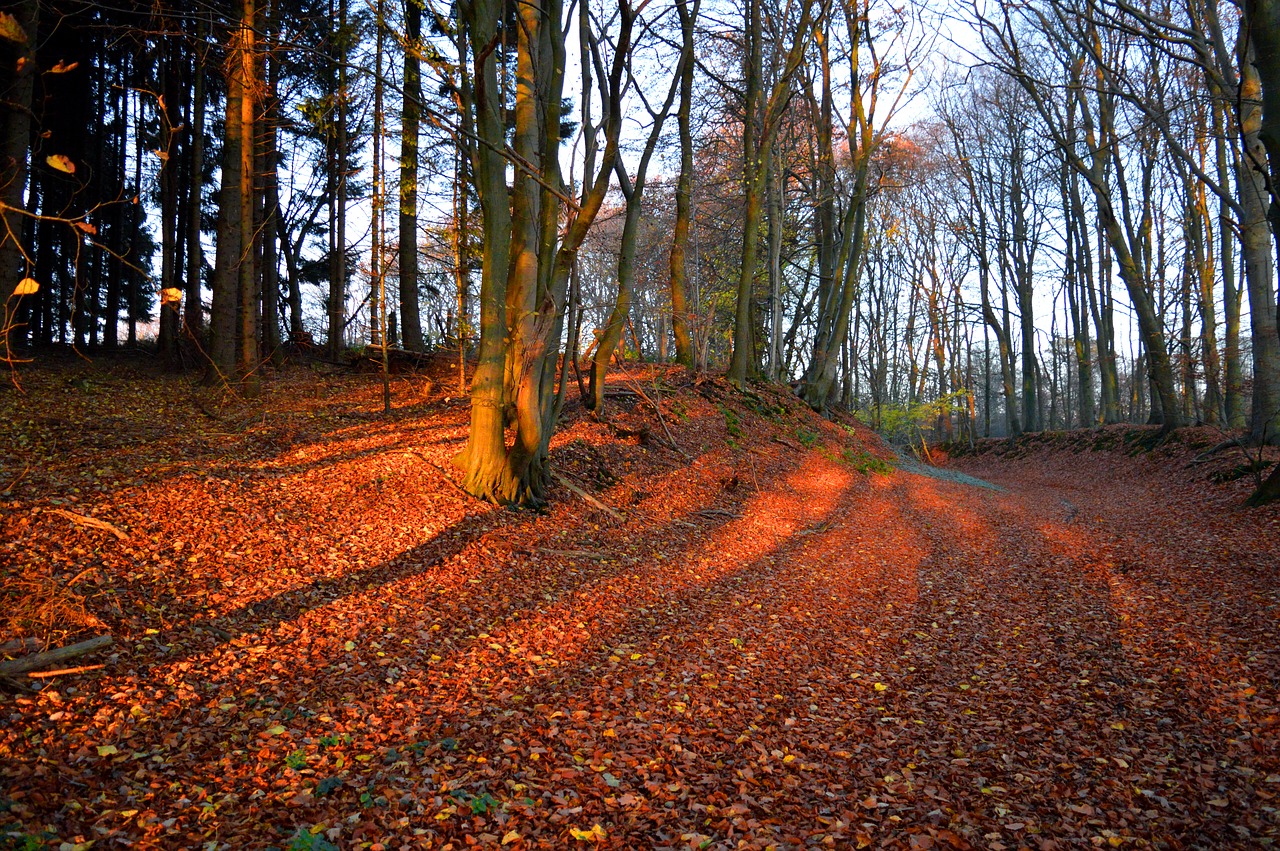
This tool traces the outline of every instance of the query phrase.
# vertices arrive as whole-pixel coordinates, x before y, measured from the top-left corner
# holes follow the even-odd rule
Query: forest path
[[[471,501],[440,480],[465,436],[465,404],[433,397],[389,421],[360,411],[319,382],[282,401],[279,412],[191,426],[183,396],[156,413],[145,385],[134,407],[147,416],[116,418],[109,433],[48,424],[60,443],[0,509],[5,559],[66,581],[95,565],[87,603],[118,639],[104,669],[52,681],[39,693],[0,692],[0,833],[62,841],[178,848],[466,847],[750,848],[861,847],[1044,848],[1160,842],[1175,848],[1259,845],[1280,831],[1272,804],[1280,786],[1276,647],[1280,508],[1250,512],[1118,453],[972,459],[961,469],[1006,489],[1000,492],[902,471],[873,472],[874,438],[788,410],[785,393],[740,408],[733,392],[705,384],[668,407],[677,450],[619,441],[614,425],[638,433],[644,405],[606,425],[581,418],[556,438],[555,468],[609,504],[612,515],[558,489],[548,513],[510,512]],[[50,509],[77,493],[76,509],[127,530],[128,542],[73,525]],[[76,404],[122,406],[119,392],[70,397]],[[351,380],[366,408],[376,411],[377,391]]]

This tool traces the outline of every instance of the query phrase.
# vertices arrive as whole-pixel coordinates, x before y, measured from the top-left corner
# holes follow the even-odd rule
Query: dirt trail
[[[93,556],[110,591],[89,600],[122,640],[106,671],[29,694],[0,694],[0,831],[18,837],[150,847],[534,847],[691,848],[1140,846],[1219,847],[1263,844],[1280,833],[1277,737],[1277,510],[1244,513],[1110,457],[973,462],[963,469],[1006,489],[998,492],[902,471],[872,472],[846,432],[758,402],[759,417],[716,394],[680,396],[668,414],[689,461],[666,447],[619,446],[604,426],[581,420],[564,432],[553,454],[559,468],[626,515],[621,521],[565,493],[543,515],[515,514],[466,501],[439,482],[461,433],[463,406],[445,400],[386,424],[345,415],[289,441],[265,418],[251,420],[245,449],[191,463],[170,460],[206,443],[111,449],[111,463],[144,472],[75,505],[129,530],[128,546],[32,511],[59,491],[42,480],[3,508],[5,536],[57,565]],[[39,473],[57,484],[60,466]]]

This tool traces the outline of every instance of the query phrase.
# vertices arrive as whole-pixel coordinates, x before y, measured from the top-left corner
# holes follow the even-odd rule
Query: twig
[[[1232,437],[1227,439],[1195,456],[1192,463],[1197,463],[1205,461],[1220,452],[1234,446],[1244,448],[1244,445],[1240,439]]]
[[[732,519],[741,519],[743,515],[725,509],[711,508],[706,509],[702,509],[696,512],[698,515],[709,518],[720,517],[726,517]]]
[[[558,482],[576,495],[595,507],[604,511],[616,519],[621,520],[625,519],[623,516],[586,492],[586,491],[575,485],[556,471],[551,471],[550,475]]]
[[[96,664],[50,671],[34,672],[29,672],[25,675],[30,678],[45,678],[77,674],[105,668],[106,664]]]
[[[452,478],[445,469],[432,460],[416,450],[407,449],[403,451],[407,454],[413,455],[432,467],[444,478],[446,482],[463,495],[469,498],[475,499],[474,495],[467,491]]]
[[[577,550],[562,550],[546,548],[539,548],[537,552],[541,553],[569,558],[580,558],[600,561],[607,560],[610,556],[605,553]]]
[[[107,522],[91,517],[60,509],[54,508],[46,511],[63,517],[78,525],[109,532],[122,541],[127,541],[129,536],[117,527]]]
[[[15,486],[26,476],[29,471],[31,466],[30,462],[27,462],[22,472],[8,485],[4,488],[0,489],[0,493],[10,493]]]
[[[687,460],[691,460],[691,456],[684,452],[676,442],[666,423],[659,406],[655,401],[649,398],[629,374],[624,374],[625,379],[633,384],[636,394],[651,406],[654,410],[667,438],[670,447],[676,451]],[[657,391],[656,378],[655,380],[655,394]]]

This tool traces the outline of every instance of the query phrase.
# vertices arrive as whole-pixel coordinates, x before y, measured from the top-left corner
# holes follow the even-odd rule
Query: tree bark
[[[418,295],[419,264],[417,247],[419,142],[422,92],[420,63],[418,53],[421,48],[421,10],[418,0],[405,0],[405,27],[404,82],[399,183],[399,296],[403,345],[410,351],[421,352],[424,345]]]
[[[675,194],[676,210],[670,261],[670,292],[673,336],[675,341],[677,362],[689,367],[694,366],[694,351],[689,329],[688,282],[688,250],[693,215],[691,197],[693,170],[693,149],[691,125],[691,110],[695,64],[694,59],[694,19],[688,8],[688,0],[677,0],[676,5],[682,31],[682,48],[680,64],[680,92],[677,116],[680,148],[680,171]]]

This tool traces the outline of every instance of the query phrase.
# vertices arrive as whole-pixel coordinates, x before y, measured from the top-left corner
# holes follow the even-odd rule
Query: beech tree
[[[605,65],[604,52],[613,47],[608,73],[598,76],[605,147],[597,160],[594,154],[596,128],[584,120],[584,139],[590,136],[583,191],[577,200],[567,195],[559,164],[565,47],[560,0],[542,0],[521,5],[510,23],[498,0],[472,0],[459,5],[474,59],[473,87],[462,107],[473,116],[477,144],[473,149],[473,169],[482,218],[482,255],[479,355],[472,383],[472,414],[468,444],[456,461],[465,472],[464,485],[474,495],[500,503],[541,504],[547,483],[546,458],[557,412],[555,376],[564,323],[568,283],[574,259],[604,200],[615,165],[622,122],[621,105],[626,67],[636,16],[628,0],[618,0],[616,40],[609,46],[587,3],[579,5],[580,52],[584,63]],[[515,32],[514,134],[509,159],[506,154],[505,104],[499,87],[496,47],[509,25]],[[507,446],[504,434],[509,414],[517,426],[514,444]],[[568,208],[568,227],[560,233],[561,210]],[[511,184],[506,181],[508,161],[515,167]]]

